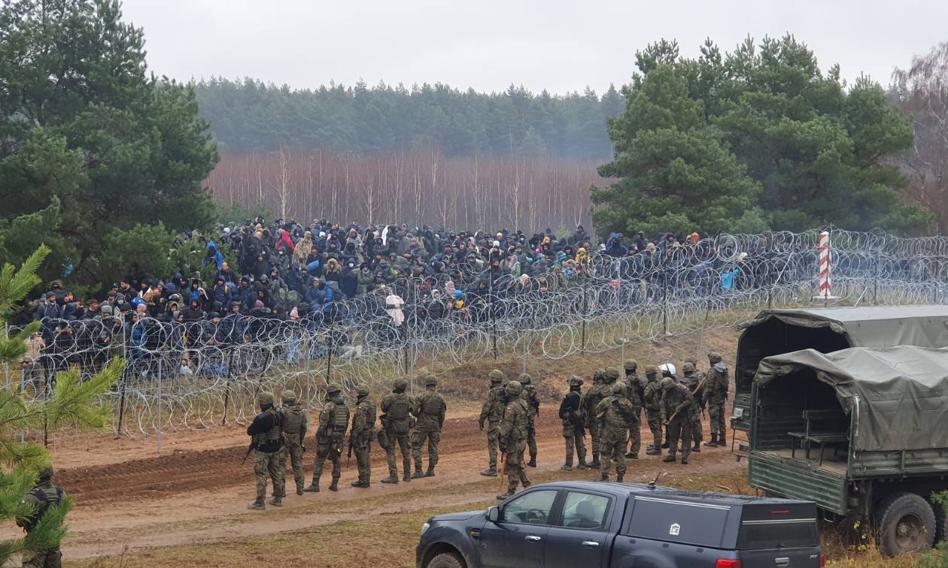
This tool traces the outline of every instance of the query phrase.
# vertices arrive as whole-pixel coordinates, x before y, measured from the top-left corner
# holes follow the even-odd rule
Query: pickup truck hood
[[[432,520],[438,522],[455,522],[467,520],[477,516],[484,517],[485,513],[482,509],[481,511],[474,511],[437,515],[431,518]]]

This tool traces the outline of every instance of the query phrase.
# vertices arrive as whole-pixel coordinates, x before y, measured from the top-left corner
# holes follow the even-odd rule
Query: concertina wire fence
[[[430,289],[444,290],[447,277],[396,281],[391,287],[404,300],[402,324],[396,325],[381,295],[373,294],[333,303],[319,318],[294,321],[231,316],[214,322],[172,323],[156,321],[83,320],[67,322],[31,368],[7,370],[7,385],[18,382],[28,396],[48,396],[46,385],[65,369],[77,366],[86,377],[104,367],[112,357],[123,356],[127,362],[123,377],[106,402],[114,407],[116,432],[159,433],[180,428],[208,428],[228,422],[245,423],[254,416],[254,397],[262,390],[294,389],[308,408],[316,404],[329,378],[347,391],[360,384],[375,386],[401,376],[413,379],[419,363],[456,364],[507,357],[521,358],[526,371],[532,358],[561,359],[580,352],[595,353],[618,349],[628,342],[640,342],[717,327],[738,325],[764,308],[822,305],[825,299],[816,298],[818,232],[723,235],[687,246],[619,259],[595,255],[584,274],[555,269],[532,279],[490,278],[479,267],[471,266],[465,282],[454,282],[466,295],[463,310],[443,310],[432,302]],[[944,303],[948,273],[948,237],[900,238],[885,234],[831,230],[833,303],[850,305]]]

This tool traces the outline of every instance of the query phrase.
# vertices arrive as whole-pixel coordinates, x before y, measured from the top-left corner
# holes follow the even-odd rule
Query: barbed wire
[[[348,389],[365,384],[372,386],[400,376],[413,377],[419,364],[433,361],[458,365],[510,354],[517,357],[559,360],[581,352],[602,353],[629,343],[742,323],[762,308],[812,305],[816,289],[818,231],[802,233],[777,232],[758,235],[727,235],[623,258],[595,255],[584,263],[563,263],[540,275],[515,277],[488,269],[475,274],[464,293],[464,305],[454,303],[447,276],[398,279],[386,290],[330,304],[313,316],[291,321],[232,314],[219,319],[180,323],[153,319],[43,320],[44,347],[17,370],[7,369],[7,383],[17,383],[29,397],[48,397],[57,374],[73,366],[89,377],[118,355],[128,360],[123,377],[106,402],[115,407],[117,431],[149,433],[185,428],[209,428],[232,420],[242,424],[253,418],[255,394],[262,390],[295,389],[307,406],[315,405],[328,379]],[[833,296],[846,305],[944,303],[948,270],[948,239],[943,237],[901,238],[890,235],[832,230]]]

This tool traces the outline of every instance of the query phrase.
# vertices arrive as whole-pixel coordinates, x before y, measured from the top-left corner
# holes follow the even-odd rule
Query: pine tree
[[[58,373],[52,393],[47,400],[27,400],[15,385],[11,384],[0,390],[0,519],[27,519],[34,513],[25,502],[25,498],[36,482],[38,471],[51,461],[45,448],[29,441],[21,441],[17,433],[35,431],[45,428],[51,431],[70,426],[75,427],[101,428],[108,422],[109,411],[97,401],[117,382],[125,364],[119,358],[97,374],[83,381],[77,369]],[[68,496],[60,504],[50,507],[27,537],[0,543],[0,565],[5,565],[11,556],[23,551],[26,546],[33,551],[57,547],[65,534],[64,519],[73,505]],[[18,269],[6,262],[0,270],[0,317],[6,318],[40,281],[37,272],[49,252],[48,247],[40,246]],[[35,322],[8,338],[0,338],[0,363],[8,364],[18,359],[26,352],[26,339],[39,328],[39,323]]]

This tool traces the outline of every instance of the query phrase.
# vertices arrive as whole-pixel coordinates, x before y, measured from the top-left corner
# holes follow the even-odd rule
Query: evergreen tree
[[[107,423],[109,411],[97,402],[114,385],[122,372],[124,364],[119,358],[101,372],[83,381],[77,369],[58,373],[51,395],[44,400],[33,401],[25,399],[14,384],[0,390],[0,519],[26,519],[34,513],[24,501],[35,483],[39,470],[51,461],[44,447],[20,440],[19,433],[46,429],[54,431],[65,426],[101,428]],[[44,245],[27,258],[19,269],[7,262],[0,269],[0,316],[6,318],[40,281],[37,272],[49,251]],[[55,548],[66,533],[63,522],[73,503],[68,497],[58,505],[49,508],[39,524],[31,532],[28,539],[18,539],[0,543],[0,565],[5,565],[12,555],[20,552],[28,545],[32,550]],[[0,363],[7,364],[17,360],[26,352],[26,339],[39,328],[40,323],[35,322],[9,338],[0,337]]]
[[[42,214],[52,232],[34,235],[34,248],[39,239],[50,241],[57,257],[44,272],[48,277],[60,277],[59,266],[68,260],[79,282],[100,283],[115,275],[106,273],[110,252],[104,245],[121,239],[105,239],[106,234],[130,230],[137,224],[161,221],[169,230],[186,230],[209,223],[212,213],[210,196],[201,186],[217,159],[205,122],[197,116],[197,102],[192,90],[148,75],[141,30],[123,22],[117,0],[14,0],[0,6],[0,166],[0,220],[0,245],[9,253],[24,251],[25,245],[13,250],[3,243],[26,239],[10,229],[24,224],[22,218]],[[4,258],[22,261],[22,255]]]

